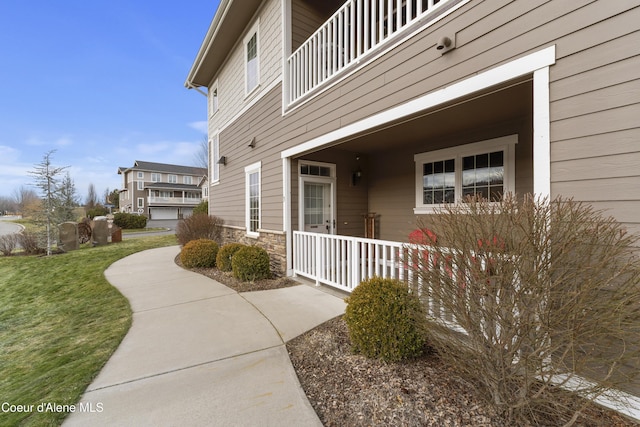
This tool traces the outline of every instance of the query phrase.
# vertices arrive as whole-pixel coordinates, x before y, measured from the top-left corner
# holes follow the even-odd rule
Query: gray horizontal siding
[[[280,152],[344,126],[551,45],[556,45],[557,61],[550,69],[551,123],[552,193],[571,196],[600,205],[611,204],[611,212],[633,228],[635,223],[627,206],[636,206],[640,200],[639,130],[640,104],[640,8],[637,1],[529,1],[487,0],[469,3],[378,59],[282,117],[279,86],[221,134],[221,154],[229,156],[229,164],[221,169],[221,189],[212,191],[212,197],[223,196],[236,203],[241,192],[241,205],[224,208],[227,215],[244,211],[244,165],[263,159],[263,226],[282,229],[282,185]],[[381,237],[402,234],[409,228],[414,201],[413,164],[404,177],[372,176],[368,210],[382,212],[389,221],[383,223]],[[433,47],[439,36],[456,35],[457,48],[442,57]],[[518,174],[519,190],[530,188],[530,178],[527,173]],[[259,144],[252,151],[245,146],[253,135]],[[524,171],[531,169],[525,157],[517,159]],[[525,134],[530,123],[525,123],[518,133]],[[292,204],[295,208],[297,193],[293,193]],[[293,29],[302,35],[303,29]]]

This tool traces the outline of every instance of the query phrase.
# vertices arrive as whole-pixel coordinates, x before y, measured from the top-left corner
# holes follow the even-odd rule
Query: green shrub
[[[191,216],[179,221],[176,227],[176,236],[180,244],[184,245],[190,241],[198,239],[209,239],[217,242],[221,242],[222,232],[222,226],[224,222],[221,218],[203,213],[195,213]]]
[[[270,277],[270,261],[268,253],[262,248],[255,246],[246,246],[236,251],[231,260],[232,266],[233,276],[239,280],[248,281],[253,281]]]
[[[374,277],[358,285],[346,300],[347,304],[344,318],[347,324],[354,352],[359,353],[371,358],[378,358],[388,361],[397,361],[418,356],[422,353],[426,342],[425,335],[425,318],[420,301],[414,294],[410,293],[406,285],[397,280]]]
[[[208,215],[208,201],[206,200],[202,200],[198,205],[194,207],[193,212],[193,214],[203,214]]]
[[[101,205],[98,205],[86,211],[87,216],[92,219],[97,216],[104,216],[108,214],[108,209]]]
[[[119,212],[119,213],[114,214],[114,224],[123,229],[138,229],[145,228],[147,223],[147,217],[142,215],[138,215],[130,213]]]
[[[218,244],[214,241],[207,239],[196,239],[198,240],[193,240],[184,245],[180,254],[180,259],[185,268],[213,268],[216,264],[216,259],[218,252]]]
[[[216,264],[218,269],[225,272],[232,271],[232,258],[237,251],[245,247],[245,245],[238,243],[230,243],[221,247],[218,253],[216,260]]]

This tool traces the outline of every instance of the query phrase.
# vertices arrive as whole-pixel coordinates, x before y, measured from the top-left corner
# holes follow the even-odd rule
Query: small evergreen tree
[[[60,185],[59,190],[59,205],[55,211],[55,218],[58,223],[69,221],[76,221],[74,210],[79,204],[77,192],[73,181],[70,176],[69,172],[67,172]]]
[[[55,210],[61,204],[60,199],[59,176],[67,167],[54,167],[52,164],[52,156],[55,150],[51,150],[44,155],[42,161],[38,164],[34,166],[34,170],[27,172],[34,177],[36,187],[40,189],[42,197],[42,215],[46,226],[47,248],[47,255],[51,255],[52,234],[55,223]]]

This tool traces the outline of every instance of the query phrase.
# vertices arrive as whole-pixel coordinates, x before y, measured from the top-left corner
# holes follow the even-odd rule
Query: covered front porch
[[[301,276],[349,292],[363,280],[375,275],[413,282],[414,276],[409,259],[409,235],[416,229],[429,223],[429,218],[435,208],[443,203],[458,200],[469,194],[479,194],[485,197],[498,197],[507,191],[521,194],[534,192],[533,143],[533,78],[529,75],[440,107],[367,132],[336,144],[308,151],[285,159],[285,166],[290,168],[288,208],[284,211],[291,230],[291,241],[288,247],[288,274]]]

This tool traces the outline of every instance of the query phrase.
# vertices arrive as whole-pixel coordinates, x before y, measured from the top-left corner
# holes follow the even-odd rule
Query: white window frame
[[[177,179],[177,175],[173,174],[169,174],[168,177],[168,183],[177,183],[178,177]]]
[[[257,90],[261,83],[260,74],[260,42],[261,38],[259,28],[259,18],[251,28],[243,40],[243,57],[245,80],[244,86],[245,90],[245,98]],[[248,44],[255,35],[256,39],[256,55],[255,84],[253,87],[249,87],[249,73],[248,50]]]
[[[137,190],[144,190],[144,181],[136,181],[137,183]]]
[[[245,167],[245,219],[246,235],[249,237],[258,237],[261,226],[261,221],[262,217],[261,212],[262,207],[261,198],[261,161],[260,161]],[[255,174],[259,175],[258,176],[258,225],[256,230],[252,232],[250,222],[251,218],[250,205],[250,177]]]
[[[137,208],[139,209],[144,208],[144,198],[137,198]]]
[[[218,163],[220,156],[219,135],[215,133],[212,137],[210,141],[210,154],[211,176],[211,180],[212,184],[219,182],[220,178],[220,164]]]
[[[138,171],[137,174],[137,178],[140,179],[144,179],[144,172],[142,172]]]
[[[159,173],[151,173],[151,181],[154,182],[161,182],[162,178],[162,175]]]
[[[415,214],[432,214],[439,208],[443,208],[444,204],[423,204],[423,164],[453,159],[455,163],[455,199],[456,203],[462,202],[462,161],[463,157],[499,151],[504,151],[504,169],[503,194],[515,193],[515,147],[518,141],[518,135],[515,134],[454,147],[416,154],[414,158],[415,164]]]
[[[193,180],[192,176],[183,176],[183,184],[192,185]]]
[[[219,108],[219,90],[218,79],[212,85],[209,90],[209,116],[213,116],[218,112]]]

